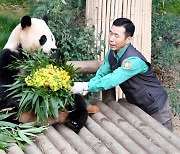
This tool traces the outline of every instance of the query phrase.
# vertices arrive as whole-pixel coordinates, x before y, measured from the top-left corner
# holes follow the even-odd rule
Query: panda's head
[[[13,51],[18,51],[19,47],[28,52],[32,50],[38,50],[43,49],[41,50],[45,53],[49,53],[51,50],[52,49],[56,49],[55,38],[48,26],[47,23],[47,18],[42,19],[32,18],[28,17],[30,16],[26,16],[22,17],[20,25],[19,23],[12,32],[8,40],[8,41],[4,47]]]

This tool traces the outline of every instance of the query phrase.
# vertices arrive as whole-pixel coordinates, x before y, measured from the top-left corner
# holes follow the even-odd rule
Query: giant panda
[[[13,31],[12,32],[8,40],[3,49],[0,53],[0,110],[9,108],[13,108],[13,112],[18,110],[18,105],[19,103],[17,99],[8,96],[9,92],[6,87],[2,86],[4,85],[11,84],[16,81],[15,80],[15,75],[16,75],[21,71],[16,69],[12,70],[8,69],[7,66],[12,63],[17,59],[21,59],[20,60],[24,58],[22,54],[21,50],[24,50],[28,52],[34,51],[42,49],[43,52],[48,55],[53,49],[53,51],[57,48],[56,45],[55,38],[48,26],[47,24],[48,20],[47,16],[41,19],[33,18],[29,16],[25,16],[21,18],[21,23],[17,25]],[[86,105],[85,101],[83,97],[77,94],[74,95],[75,106],[75,110],[69,113],[67,119],[65,120],[65,124],[78,134],[80,130],[85,124],[87,120],[88,114]],[[63,58],[63,54],[57,51],[56,51],[52,57],[56,59],[61,59]],[[10,120],[15,120],[13,119],[7,119]]]

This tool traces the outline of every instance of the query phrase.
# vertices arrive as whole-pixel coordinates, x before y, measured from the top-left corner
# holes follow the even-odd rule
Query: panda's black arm
[[[22,58],[21,57],[19,53],[12,51],[8,49],[4,49],[1,53],[0,51],[0,74],[4,76],[12,76],[18,73],[18,70],[11,70],[6,67],[10,64],[11,64],[18,59]]]

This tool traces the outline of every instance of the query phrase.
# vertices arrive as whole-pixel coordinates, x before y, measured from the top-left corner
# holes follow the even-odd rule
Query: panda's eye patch
[[[42,35],[39,41],[41,46],[45,44],[47,40],[47,37],[44,35]]]

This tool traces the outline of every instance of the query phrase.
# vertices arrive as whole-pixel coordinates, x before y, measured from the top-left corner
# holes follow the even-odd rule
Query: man
[[[104,62],[102,66],[98,70],[95,76],[88,82],[76,82],[72,89],[72,93],[76,93],[97,92],[104,90],[110,89],[119,85],[124,93],[128,102],[136,105],[153,117],[163,125],[167,128],[172,131],[172,125],[171,112],[168,100],[168,96],[166,92],[162,86],[161,86],[159,81],[154,74],[151,64],[146,60],[144,56],[131,45],[132,38],[135,30],[135,26],[129,19],[125,18],[119,18],[114,21],[112,26],[109,32],[109,42],[110,50],[106,54]]]

